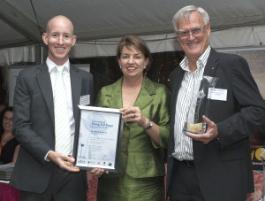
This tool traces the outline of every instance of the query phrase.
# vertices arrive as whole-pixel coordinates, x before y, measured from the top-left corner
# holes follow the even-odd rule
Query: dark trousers
[[[171,181],[172,181],[169,187],[169,191],[170,201],[205,201],[205,200],[200,189],[198,178],[195,167],[193,161],[182,161],[174,160],[173,174],[172,175]]]
[[[86,179],[84,172],[74,173],[70,173],[65,171],[58,168],[55,168],[53,174],[46,191],[42,193],[35,193],[31,192],[23,191],[20,192],[20,201],[86,201],[87,184]]]

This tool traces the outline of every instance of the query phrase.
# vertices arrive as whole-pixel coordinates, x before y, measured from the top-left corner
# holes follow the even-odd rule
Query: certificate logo
[[[89,129],[93,132],[92,133],[98,134],[99,133],[105,133],[107,129],[112,128],[113,126],[112,124],[108,124],[105,120],[100,121],[102,120],[92,120],[89,125]]]

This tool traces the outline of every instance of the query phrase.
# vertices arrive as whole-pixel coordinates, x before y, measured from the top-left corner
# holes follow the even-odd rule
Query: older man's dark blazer
[[[48,186],[54,166],[52,163],[45,160],[45,156],[49,150],[55,150],[55,141],[54,108],[52,87],[47,65],[38,65],[24,70],[19,74],[15,88],[14,101],[15,112],[14,115],[15,135],[21,146],[20,152],[15,166],[11,181],[11,183],[19,189],[25,191],[40,193],[44,192]],[[79,121],[79,112],[78,105],[80,102],[80,97],[86,95],[90,95],[92,102],[93,98],[93,78],[91,74],[82,70],[78,69],[71,65],[70,68],[70,73],[72,93],[73,111],[75,122],[75,135],[77,136]],[[86,179],[86,177],[84,173],[84,183]]]
[[[202,143],[197,141],[193,141],[194,157],[195,166],[201,189],[206,201],[243,201],[247,192],[253,191],[253,179],[251,170],[250,149],[249,136],[260,127],[265,124],[265,104],[251,75],[247,62],[241,57],[237,55],[218,53],[212,49],[203,74],[206,75],[219,78],[216,88],[227,89],[227,100],[225,101],[207,99],[207,116],[218,125],[218,138],[207,144]],[[172,154],[174,150],[174,132],[175,112],[177,95],[185,72],[179,67],[172,72],[170,79],[170,87],[172,92],[171,101],[171,135],[168,154],[168,184],[170,187],[173,162]],[[206,107],[202,107],[200,113],[202,115]]]

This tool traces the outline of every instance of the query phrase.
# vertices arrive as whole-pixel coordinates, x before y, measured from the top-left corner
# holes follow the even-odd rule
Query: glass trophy
[[[209,88],[215,88],[218,78],[209,76],[204,76],[202,80],[201,79],[200,87],[198,93],[195,98],[197,99],[196,104],[195,111],[193,110],[192,112],[190,104],[189,110],[187,114],[186,121],[184,125],[183,131],[192,133],[199,134],[205,133],[207,129],[207,125],[206,123],[202,121],[202,115],[208,116],[209,102],[207,98],[207,96]]]

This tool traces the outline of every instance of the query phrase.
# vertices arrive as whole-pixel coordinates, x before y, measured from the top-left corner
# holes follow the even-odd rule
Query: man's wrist
[[[53,150],[49,150],[45,156],[44,159],[45,161],[50,162],[51,161],[48,156],[52,151]]]

